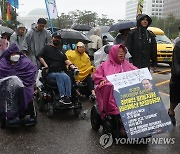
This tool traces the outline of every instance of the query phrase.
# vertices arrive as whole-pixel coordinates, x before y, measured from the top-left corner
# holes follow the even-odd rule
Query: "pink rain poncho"
[[[103,63],[99,66],[94,74],[94,82],[96,85],[97,86],[95,90],[98,104],[98,107],[101,118],[104,118],[106,114],[107,115],[115,115],[119,114],[119,113],[114,97],[113,92],[114,88],[112,84],[107,80],[106,76],[114,74],[128,71],[138,69],[126,60],[124,58],[124,60],[121,64],[118,58],[118,51],[120,47],[123,48],[124,51],[127,52],[124,45],[115,45],[110,49],[109,56],[109,60]],[[106,82],[105,84],[101,86],[100,83],[100,82],[104,80],[106,80]]]

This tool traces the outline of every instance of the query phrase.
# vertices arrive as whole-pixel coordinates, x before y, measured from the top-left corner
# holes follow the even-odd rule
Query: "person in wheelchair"
[[[78,42],[76,46],[75,50],[68,50],[66,53],[67,58],[76,66],[77,66],[79,70],[79,74],[75,79],[77,83],[83,82],[88,85],[87,86],[90,94],[90,96],[89,96],[91,100],[95,100],[96,98],[95,92],[94,89],[94,83],[91,76],[95,70],[94,66],[91,65],[91,62],[89,57],[85,51],[85,46],[82,42]]]
[[[96,86],[95,92],[96,92],[98,107],[98,109],[100,116],[101,119],[106,119],[107,115],[108,116],[114,117],[111,119],[116,119],[115,116],[118,115],[121,126],[120,131],[124,132],[123,131],[124,127],[123,128],[122,122],[119,115],[119,111],[116,104],[115,99],[113,95],[113,85],[107,80],[106,76],[114,74],[128,71],[137,69],[135,66],[128,62],[125,58],[127,51],[124,45],[120,44],[121,45],[113,45],[110,50],[109,53],[109,59],[106,61],[100,64],[93,76],[94,82]],[[115,120],[113,121],[118,121],[116,120]]]
[[[67,74],[67,66],[72,69],[76,69],[77,67],[70,62],[72,61],[69,61],[64,53],[61,48],[61,34],[57,32],[55,32],[52,36],[52,40],[50,45],[46,45],[37,56],[39,59],[42,65],[46,68],[48,68],[48,74],[47,78],[52,78],[56,80],[58,88],[59,94],[59,101],[63,103],[71,103],[70,99],[71,95],[71,80],[69,76]]]
[[[9,120],[9,124],[20,124],[22,118],[26,125],[27,124],[35,124],[36,122],[36,114],[34,108],[33,102],[34,90],[35,76],[37,69],[36,65],[32,63],[30,59],[25,56],[19,49],[16,44],[12,43],[9,47],[9,48],[5,50],[0,60],[0,81],[1,79],[0,86],[1,95],[0,104],[0,118],[8,118]],[[3,110],[6,109],[6,111]]]

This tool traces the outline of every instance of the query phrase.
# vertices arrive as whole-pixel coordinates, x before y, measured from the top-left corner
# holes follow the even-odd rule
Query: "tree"
[[[58,20],[59,24],[59,27],[62,29],[66,28],[70,28],[73,23],[73,20],[71,16],[69,15],[67,15],[65,14],[63,12],[59,18],[59,22]]]
[[[89,11],[83,10],[85,11],[75,10],[77,11],[72,11],[67,14],[69,15],[67,15],[64,13],[61,14],[59,18],[59,21],[58,19],[54,20],[53,21],[53,25],[57,27],[64,28],[70,28],[73,24],[77,23],[78,24],[86,24],[92,27],[103,25],[103,26],[106,25],[108,26],[113,24],[114,22],[114,20],[113,19],[109,19],[108,20],[107,15],[102,15],[102,18],[98,17],[98,14],[95,12]]]
[[[4,21],[3,25],[6,26],[7,26],[13,29],[14,31],[19,23],[20,24],[21,23],[16,20],[18,15],[16,12],[15,8],[11,7],[10,9],[11,13],[11,20],[9,23],[6,19],[7,12],[6,14],[7,10],[7,4],[9,4],[5,1],[0,1],[0,4],[2,12],[2,20]]]
[[[96,12],[86,11],[87,10],[83,11],[77,10],[76,11],[72,11],[69,13],[70,17],[71,15],[73,19],[73,23],[84,24],[86,24],[92,26],[96,26],[96,23],[98,16]]]
[[[114,20],[113,19],[109,19],[108,20],[107,15],[102,14],[102,18],[98,18],[98,25],[101,26],[111,26],[114,22]]]
[[[178,34],[178,28],[180,24],[180,19],[174,19],[176,18],[172,15],[174,14],[170,14],[167,18],[159,19],[156,17],[151,17],[153,22],[152,23],[151,27],[152,26],[157,27],[162,29],[169,38],[176,38]]]

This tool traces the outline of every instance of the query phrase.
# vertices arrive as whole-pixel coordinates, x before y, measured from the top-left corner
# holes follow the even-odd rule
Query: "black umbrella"
[[[133,28],[131,27],[136,27],[136,21],[131,21],[127,20],[129,21],[121,21],[117,23],[112,25],[109,30],[110,31],[118,31],[124,29]]]
[[[90,31],[88,30],[92,29],[92,27],[88,25],[84,24],[75,24],[74,26],[73,24],[71,28],[78,31]]]
[[[14,32],[11,28],[4,26],[0,26],[0,34],[7,33],[12,34]]]
[[[47,27],[49,28],[45,28],[50,31],[51,31],[51,33],[52,33],[57,31],[61,29],[57,27],[53,27],[53,32],[52,31],[52,28],[51,27]]]
[[[71,29],[62,29],[58,31],[56,32],[58,32],[62,35],[61,36],[63,43],[67,43],[72,44],[74,43],[75,44],[80,41],[86,44],[91,42],[84,34],[78,31]]]

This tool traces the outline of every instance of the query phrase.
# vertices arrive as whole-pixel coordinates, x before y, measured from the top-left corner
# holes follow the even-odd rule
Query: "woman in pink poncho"
[[[115,45],[110,49],[109,56],[109,60],[103,63],[99,66],[94,74],[94,82],[96,85],[97,86],[95,90],[98,104],[98,107],[99,113],[102,119],[104,119],[105,115],[115,115],[119,114],[119,113],[113,94],[113,90],[114,88],[112,84],[107,80],[106,76],[122,72],[126,72],[128,71],[138,69],[130,63],[125,59],[125,54],[126,56],[127,51],[124,45],[120,44],[121,45]]]

